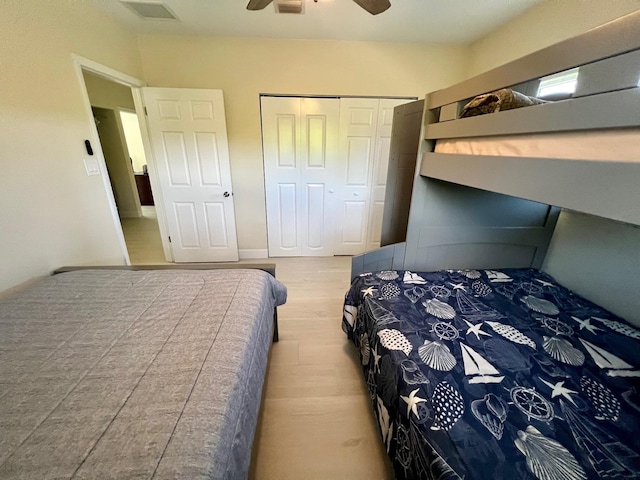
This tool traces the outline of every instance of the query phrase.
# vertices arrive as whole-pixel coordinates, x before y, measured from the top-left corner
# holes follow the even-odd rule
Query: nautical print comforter
[[[640,331],[605,310],[572,293],[543,272],[531,269],[507,269],[499,271],[446,271],[427,273],[404,271],[381,271],[357,276],[346,296],[342,327],[356,345],[382,437],[398,478],[457,479],[522,479],[563,480],[640,478]]]

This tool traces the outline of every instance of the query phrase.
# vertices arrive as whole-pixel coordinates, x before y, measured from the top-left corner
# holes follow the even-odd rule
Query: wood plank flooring
[[[250,476],[251,480],[376,479],[393,479],[393,474],[383,446],[355,349],[341,329],[342,303],[350,282],[350,257],[300,257],[296,258],[271,258],[264,261],[276,264],[276,275],[288,288],[288,302],[278,309],[280,341],[272,346],[266,379],[262,411],[256,435]],[[123,227],[132,263],[165,263],[162,250],[145,244],[145,235],[152,235],[153,231],[145,233],[151,223],[133,225],[136,221],[125,221]]]

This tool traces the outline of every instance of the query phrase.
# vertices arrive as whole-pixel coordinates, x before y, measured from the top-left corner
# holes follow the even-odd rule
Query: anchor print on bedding
[[[528,480],[583,479],[640,479],[640,401],[640,330],[556,283],[549,275],[534,269],[507,269],[503,270],[452,270],[435,272],[383,271],[356,277],[345,298],[343,329],[357,347],[383,442],[394,467],[396,478]]]

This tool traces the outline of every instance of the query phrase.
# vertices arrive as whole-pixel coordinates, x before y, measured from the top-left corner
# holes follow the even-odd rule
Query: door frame
[[[131,265],[130,259],[115,200],[99,138],[97,128],[93,119],[91,104],[82,71],[93,73],[114,82],[131,88],[135,109],[140,125],[144,149],[148,167],[151,186],[154,193],[157,217],[165,260],[172,263],[173,259],[168,239],[168,232],[164,210],[162,206],[162,196],[152,153],[151,146],[141,93],[140,89],[147,85],[144,81],[76,54],[71,54],[75,71],[81,90],[82,100],[90,132],[90,138],[100,171],[114,228],[121,250],[125,264]]]

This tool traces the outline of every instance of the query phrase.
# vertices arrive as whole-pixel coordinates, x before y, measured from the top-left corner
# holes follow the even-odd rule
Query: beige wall
[[[640,9],[640,0],[543,0],[543,1],[512,21],[471,45],[471,55],[469,76],[473,76],[553,44],[572,37],[636,10]]]
[[[140,78],[142,73],[134,36],[92,8],[90,2],[51,2],[47,0],[7,0],[0,3],[0,161],[2,172],[0,178],[0,291],[66,264],[123,263],[123,259],[113,225],[101,176],[87,176],[83,163],[84,139],[91,138],[90,121],[82,102],[80,81],[74,69],[72,52]]]
[[[265,202],[261,141],[259,93],[423,97],[426,92],[446,86],[462,79],[466,73],[467,48],[461,46],[389,44],[375,43],[298,40],[243,39],[167,36],[141,36],[139,42],[146,82],[153,87],[215,88],[224,90],[239,245],[240,250],[261,250],[267,248]]]

